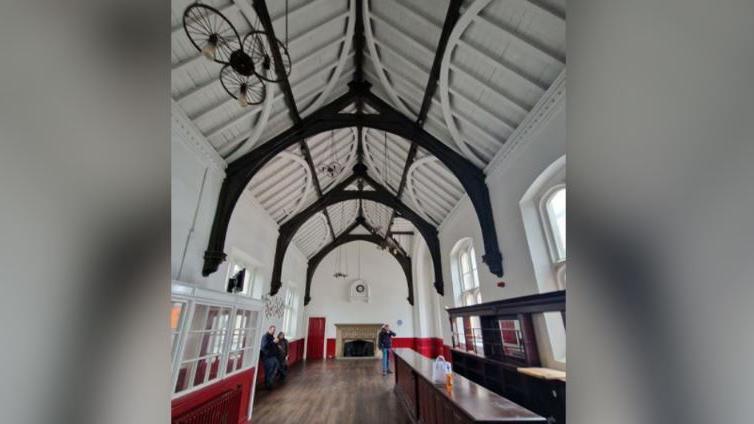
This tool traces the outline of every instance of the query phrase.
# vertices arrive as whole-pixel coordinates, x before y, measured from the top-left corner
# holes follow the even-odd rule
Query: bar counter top
[[[439,393],[463,411],[476,422],[507,422],[524,423],[547,422],[544,418],[509,400],[454,372],[453,377],[453,386],[449,389],[443,384],[432,385]],[[409,348],[397,348],[392,350],[396,356],[414,370],[416,374],[432,384],[432,375],[434,360],[427,358]]]

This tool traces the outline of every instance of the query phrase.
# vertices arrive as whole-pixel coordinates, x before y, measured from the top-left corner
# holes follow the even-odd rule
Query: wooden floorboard
[[[287,383],[276,385],[271,391],[258,386],[251,422],[258,424],[350,423],[371,424],[395,423],[402,424],[410,422],[393,390],[395,378],[393,373],[382,377],[380,361],[376,360],[331,360],[303,362],[291,367]]]

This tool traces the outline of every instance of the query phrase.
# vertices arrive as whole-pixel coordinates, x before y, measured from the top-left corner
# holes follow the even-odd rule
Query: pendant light
[[[268,94],[264,83],[277,83],[281,82],[273,66],[272,49],[278,49],[282,59],[283,71],[287,78],[291,72],[291,60],[287,49],[288,33],[288,8],[286,0],[286,44],[276,39],[273,47],[269,43],[269,38],[266,32],[255,29],[259,24],[259,19],[242,39],[236,28],[225,15],[215,8],[198,2],[192,4],[185,9],[183,17],[183,24],[186,35],[195,48],[207,59],[222,65],[219,76],[222,86],[231,97],[238,100],[240,107],[261,104]]]

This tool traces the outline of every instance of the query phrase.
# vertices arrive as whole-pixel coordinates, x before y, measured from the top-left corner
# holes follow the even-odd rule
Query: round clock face
[[[355,288],[358,293],[363,293],[365,290],[365,286],[362,284],[358,284]]]

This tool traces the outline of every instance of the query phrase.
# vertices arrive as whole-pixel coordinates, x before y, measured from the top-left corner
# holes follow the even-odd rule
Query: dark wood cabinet
[[[454,333],[451,355],[454,371],[491,391],[527,408],[544,417],[551,423],[565,424],[565,372],[560,379],[535,373],[525,374],[521,370],[538,369],[541,365],[537,347],[532,315],[537,313],[556,312],[565,313],[565,291],[555,292],[485,303],[448,310],[451,326],[454,330],[459,327],[453,324],[460,321],[467,322],[477,320],[481,326],[482,342],[477,341],[471,349],[464,338]]]

